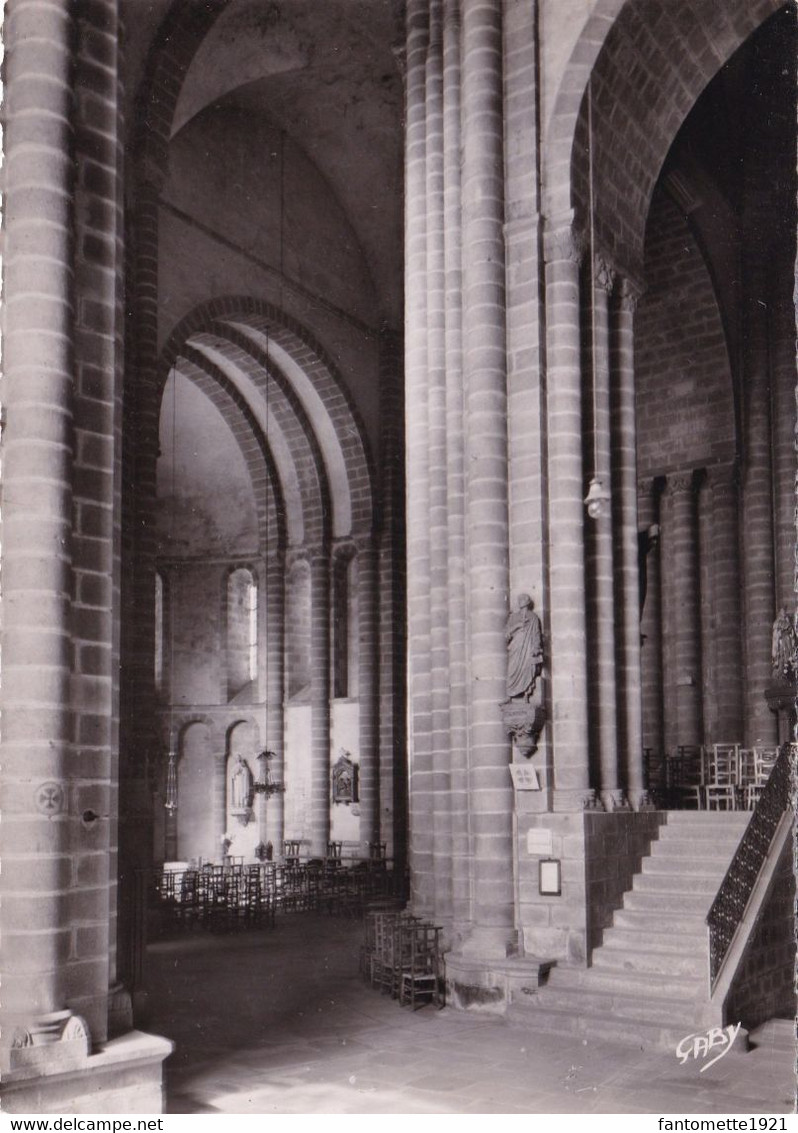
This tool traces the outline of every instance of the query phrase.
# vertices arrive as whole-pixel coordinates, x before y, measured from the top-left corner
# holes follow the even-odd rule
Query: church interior
[[[757,1027],[796,1016],[792,794],[798,677],[798,377],[795,310],[798,8],[773,0],[97,0],[9,0],[5,18],[2,514],[3,1106],[13,1112],[94,1112],[160,1112],[167,1041],[137,1017],[158,900],[187,908],[188,876],[251,877],[285,902],[290,879],[328,877],[362,903],[435,926],[435,995],[460,1011],[521,1015],[530,1033],[617,1034],[632,1023],[644,1043],[670,1044],[680,1028]]]

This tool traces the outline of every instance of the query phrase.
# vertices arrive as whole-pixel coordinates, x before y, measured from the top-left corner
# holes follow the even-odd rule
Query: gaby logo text
[[[691,1059],[696,1060],[707,1058],[711,1053],[715,1052],[713,1057],[701,1067],[700,1072],[703,1072],[720,1059],[726,1055],[731,1048],[741,1027],[739,1022],[738,1024],[712,1028],[705,1032],[691,1034],[682,1039],[676,1047],[676,1054],[682,1066]]]

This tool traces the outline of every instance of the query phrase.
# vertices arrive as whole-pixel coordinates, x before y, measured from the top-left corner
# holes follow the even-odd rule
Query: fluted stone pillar
[[[625,278],[616,287],[617,300],[614,306],[612,346],[612,412],[613,468],[612,484],[614,531],[614,560],[616,595],[616,621],[618,628],[617,674],[619,714],[619,741],[626,795],[631,806],[636,810],[647,801],[644,778],[643,751],[640,580],[637,497],[637,469],[634,357],[634,315],[638,290]]]
[[[668,475],[666,488],[671,504],[668,538],[669,557],[667,567],[672,572],[673,602],[666,611],[665,620],[667,631],[673,637],[673,650],[675,705],[675,734],[677,746],[702,744],[703,738],[701,659],[701,627],[697,508],[694,472],[688,471]]]
[[[613,518],[614,502],[611,498],[603,504],[600,514],[588,520],[586,534],[588,576],[588,615],[592,640],[588,650],[590,679],[591,733],[598,755],[601,801],[607,811],[618,809],[624,802],[619,780],[616,677],[615,666],[615,620],[613,552]],[[614,279],[613,268],[602,258],[597,256],[592,278],[593,349],[591,421],[592,473],[609,494],[612,482],[609,347],[609,305]]]
[[[323,547],[312,549],[310,556],[311,616],[311,790],[310,814],[311,856],[326,857],[330,831],[331,783],[331,730],[330,707],[331,680],[330,633],[330,567],[328,550]]]
[[[570,222],[549,227],[545,235],[546,287],[549,560],[551,645],[550,652],[555,811],[579,811],[593,802],[588,759],[587,646],[585,625],[584,532],[579,264],[583,247]]]
[[[468,552],[467,565],[470,650],[469,725],[470,755],[470,812],[473,858],[473,930],[463,950],[480,956],[505,954],[514,940],[514,890],[512,874],[512,830],[513,796],[508,768],[509,747],[498,709],[504,694],[506,663],[504,624],[507,612],[508,558],[505,301],[503,217],[502,26],[500,7],[477,0],[462,0],[463,101],[463,158],[462,181],[463,233],[463,303]]]
[[[714,733],[716,742],[743,742],[743,728],[744,684],[742,654],[738,503],[738,478],[736,465],[726,464],[712,467],[708,473],[712,504],[711,535],[712,570],[714,595],[715,695],[717,709],[717,719]]]

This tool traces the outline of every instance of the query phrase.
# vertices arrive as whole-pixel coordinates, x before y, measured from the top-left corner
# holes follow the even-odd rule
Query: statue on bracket
[[[505,638],[507,650],[506,700],[500,705],[506,730],[521,753],[528,759],[537,749],[537,743],[545,719],[542,705],[531,703],[543,665],[543,634],[540,618],[535,612],[531,597],[523,592],[517,599],[516,608],[509,613],[505,625]]]
[[[351,758],[351,753],[343,748],[339,752],[339,757],[332,767],[332,801],[336,804],[343,803],[348,805],[359,801],[359,766]]]
[[[782,606],[773,626],[772,637],[772,668],[774,676],[788,679],[798,672],[798,635],[795,624],[787,613],[786,608]]]

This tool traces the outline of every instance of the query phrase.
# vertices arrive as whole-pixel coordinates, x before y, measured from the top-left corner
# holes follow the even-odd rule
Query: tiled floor
[[[167,1063],[167,1111],[174,1113],[548,1113],[792,1113],[795,1081],[794,1057],[788,1052],[758,1048],[746,1054],[731,1053],[701,1074],[700,1063],[680,1066],[675,1053],[541,1035],[496,1018],[427,1006],[414,1013],[364,985],[357,973],[361,926],[350,921],[306,915],[280,918],[275,930],[224,936],[199,934],[153,945],[149,952],[147,1029],[171,1037],[178,1047]]]

